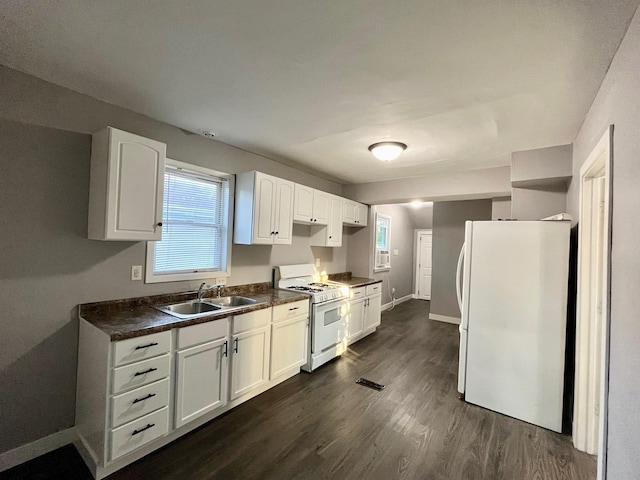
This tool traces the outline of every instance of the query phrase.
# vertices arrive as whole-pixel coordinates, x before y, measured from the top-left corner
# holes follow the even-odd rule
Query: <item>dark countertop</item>
[[[353,277],[351,272],[342,272],[344,273],[330,274],[328,275],[329,280],[341,283],[347,285],[351,288],[355,288],[369,285],[377,283],[382,283],[382,280],[378,280],[364,277]]]
[[[223,296],[230,295],[245,295],[257,300],[258,304],[246,306],[232,311],[217,312],[204,317],[188,319],[181,319],[154,309],[151,305],[180,302],[195,299],[195,293],[191,292],[179,294],[155,296],[95,303],[80,305],[79,316],[109,335],[112,341],[117,341],[173,329],[207,322],[266,308],[277,305],[309,299],[308,295],[299,293],[272,289],[269,284],[254,284],[244,289],[237,287],[226,287],[223,291]]]

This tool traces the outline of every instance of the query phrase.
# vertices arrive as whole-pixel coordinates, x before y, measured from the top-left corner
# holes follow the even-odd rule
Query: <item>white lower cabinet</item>
[[[381,282],[363,287],[351,288],[351,298],[349,307],[348,326],[348,332],[347,339],[349,344],[354,342],[375,331],[376,327],[381,324]]]
[[[200,416],[223,406],[227,403],[228,359],[228,339],[224,338],[176,352],[176,387],[175,426],[179,427]]]
[[[98,328],[81,318],[78,360],[78,376],[76,406],[76,428],[80,441],[80,452],[95,478],[103,478],[207,421],[296,374],[306,361],[308,342],[309,300],[303,300],[270,308],[263,308],[244,314],[114,342]]]
[[[230,347],[231,369],[231,382],[230,399],[234,400],[248,393],[265,385],[268,381],[270,350],[270,329],[269,325],[271,321],[272,309],[268,308],[232,317],[232,333]]]

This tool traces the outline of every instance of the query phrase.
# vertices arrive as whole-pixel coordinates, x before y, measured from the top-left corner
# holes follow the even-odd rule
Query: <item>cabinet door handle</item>
[[[136,435],[155,426],[155,424],[146,424],[148,425],[138,430],[134,430],[132,434],[132,436]]]
[[[280,233],[277,231],[276,230],[275,235],[278,235]]]
[[[157,225],[158,227],[162,227],[163,225],[163,223],[162,222],[158,222]]]
[[[238,341],[237,337],[234,341],[234,352],[237,353],[238,351]]]
[[[145,345],[136,346],[135,349],[135,350],[148,348],[153,346],[157,346],[158,344],[157,342],[153,342]]]
[[[228,342],[226,341],[225,340],[224,345],[223,356],[226,357],[228,356]]]
[[[301,307],[292,307],[294,308],[289,308],[290,311],[297,310]]]
[[[155,396],[157,395],[154,393],[150,393],[144,397],[138,398],[132,401],[134,402],[131,403],[135,404],[146,400]]]
[[[146,370],[145,371],[137,372],[133,375],[135,376],[139,376],[144,375],[148,373],[150,373],[159,369],[155,368],[150,368]]]

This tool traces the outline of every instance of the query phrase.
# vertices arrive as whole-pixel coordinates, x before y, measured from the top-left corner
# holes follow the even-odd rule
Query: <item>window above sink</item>
[[[162,241],[147,242],[147,253],[145,282],[150,283],[227,277],[230,272],[232,203],[234,184],[232,175],[227,174],[166,158],[164,178],[164,196],[162,220]]]

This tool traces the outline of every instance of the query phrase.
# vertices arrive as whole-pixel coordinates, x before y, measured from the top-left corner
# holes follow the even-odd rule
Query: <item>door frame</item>
[[[419,274],[420,274],[418,265],[419,255],[419,240],[420,234],[431,234],[433,239],[433,229],[415,229],[414,232],[414,256],[413,260],[414,278],[413,298],[418,298],[419,278]],[[431,296],[429,295],[429,301]]]
[[[611,235],[613,171],[613,124],[606,130],[580,169],[578,252],[578,275],[576,303],[576,354],[573,431],[573,442],[576,448],[593,453],[597,450],[597,476],[598,480],[606,478],[608,409],[610,321]],[[594,203],[598,197],[604,199],[602,235],[598,237],[597,225],[593,225],[594,209],[601,208]],[[601,249],[603,253],[601,276],[596,276],[598,265],[595,255],[598,250],[598,240],[603,242]],[[599,197],[595,196],[597,179],[604,177],[604,193]],[[591,294],[594,288],[600,289],[602,301],[601,305],[595,305]],[[601,326],[591,320],[594,309],[601,310]]]

